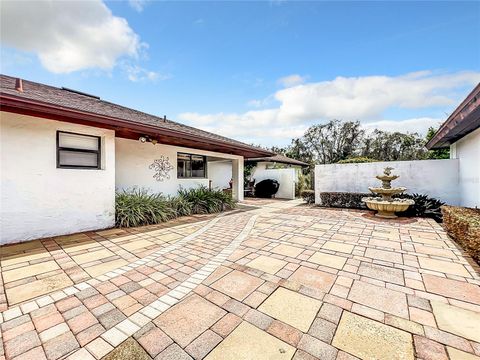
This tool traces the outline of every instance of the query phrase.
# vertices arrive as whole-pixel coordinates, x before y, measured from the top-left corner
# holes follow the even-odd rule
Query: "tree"
[[[427,158],[430,159],[449,159],[450,157],[450,152],[449,148],[445,148],[441,149],[429,150],[427,154]],[[432,127],[430,127],[427,132],[425,139],[425,143],[432,139],[438,129],[436,129]]]
[[[427,150],[424,146],[424,140],[416,133],[411,134],[409,133],[406,134],[398,132],[391,133],[376,129],[374,131],[363,139],[361,150],[361,156],[383,161],[410,160],[415,160],[424,159],[426,156]]]
[[[362,129],[359,121],[346,121],[332,120],[325,124],[314,125],[307,129],[302,137],[293,139],[290,146],[284,147],[274,147],[270,148],[273,152],[308,163],[313,167],[316,164],[328,164],[359,157],[380,161],[411,160],[417,160],[429,158],[448,158],[448,150],[436,150],[429,152],[425,147],[425,140],[418,133],[388,132],[376,129],[368,134]],[[434,130],[430,128],[427,140],[433,136]]]
[[[353,156],[360,142],[364,132],[361,128],[359,121],[353,122],[342,122],[338,120],[333,120],[325,124],[311,126],[305,133],[302,138],[298,139],[297,148],[303,150],[304,154],[309,156],[314,163],[319,164],[325,164],[338,162],[340,160]]]

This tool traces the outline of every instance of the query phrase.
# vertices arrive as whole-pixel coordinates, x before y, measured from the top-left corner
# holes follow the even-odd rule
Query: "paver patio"
[[[415,359],[480,359],[480,284],[479,269],[433,220],[421,219],[414,221],[378,221],[359,211],[343,211],[301,206],[295,201],[247,200],[247,204],[258,206],[255,210],[186,219],[176,223],[126,231],[117,229],[44,239],[0,248],[0,262],[2,277],[0,300],[1,359],[99,359],[103,358],[180,359]]]

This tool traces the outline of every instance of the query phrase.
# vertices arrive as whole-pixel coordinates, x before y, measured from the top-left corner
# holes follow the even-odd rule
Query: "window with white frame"
[[[101,169],[101,137],[75,133],[61,131],[57,131],[57,168],[82,169]]]

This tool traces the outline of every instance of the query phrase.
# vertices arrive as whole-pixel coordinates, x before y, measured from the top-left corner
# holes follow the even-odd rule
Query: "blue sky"
[[[427,127],[441,122],[480,80],[480,2],[290,2],[286,1],[254,2],[178,2],[133,0],[128,2],[2,2],[2,73],[54,85],[70,87],[95,94],[107,100],[199,127],[241,140],[266,145],[286,145],[310,125],[332,119],[359,120],[368,128],[424,132]]]

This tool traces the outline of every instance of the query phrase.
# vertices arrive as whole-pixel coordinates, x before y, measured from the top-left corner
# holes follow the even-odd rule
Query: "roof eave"
[[[13,96],[9,94],[0,93],[0,104],[3,111],[11,112],[40,117],[48,119],[71,122],[86,123],[90,126],[98,126],[110,128],[115,130],[122,129],[127,129],[139,133],[164,135],[203,142],[205,144],[211,144],[225,149],[225,152],[243,156],[247,158],[274,155],[272,152],[262,149],[240,144],[232,144],[209,138],[204,138],[179,131],[157,127],[152,125],[136,123],[127,120],[71,109],[37,101],[30,100]],[[205,147],[197,147],[200,149],[205,149]]]
[[[425,145],[429,150],[434,149],[446,148],[451,144],[478,128],[480,127],[480,110],[479,106],[480,98],[480,82],[462,102],[440,127],[431,139]]]

